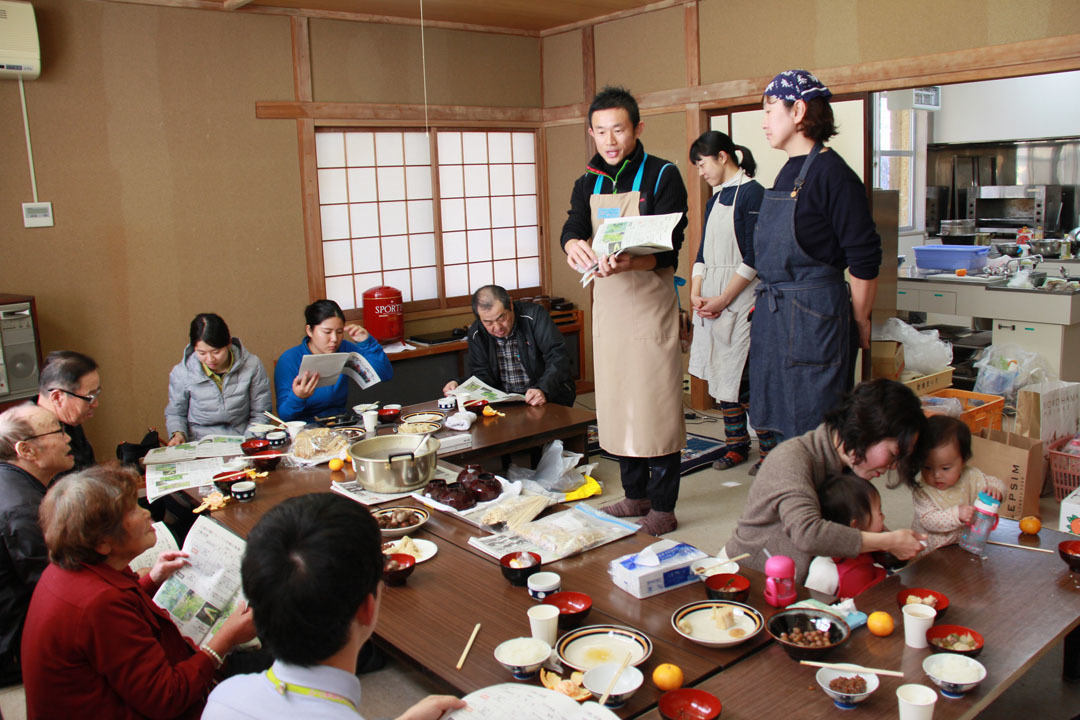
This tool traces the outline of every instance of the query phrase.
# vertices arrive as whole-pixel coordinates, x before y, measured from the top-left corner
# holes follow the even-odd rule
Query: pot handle
[[[387,461],[388,463],[392,463],[396,458],[400,458],[407,457],[415,461],[415,456],[413,452],[403,452],[399,453],[393,453],[388,456]]]

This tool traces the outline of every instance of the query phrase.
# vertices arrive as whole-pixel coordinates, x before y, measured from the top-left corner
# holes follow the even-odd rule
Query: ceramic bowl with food
[[[641,686],[643,681],[643,674],[637,667],[627,666],[619,676],[609,694],[604,706],[608,708],[618,708],[625,704]],[[612,678],[619,670],[622,664],[609,662],[597,666],[584,673],[583,682],[584,687],[591,692],[598,702],[611,685]]]
[[[897,604],[902,609],[905,605],[917,603],[927,605],[934,609],[936,613],[936,620],[940,620],[945,614],[949,607],[949,600],[947,596],[939,592],[925,588],[907,588],[897,593]]]
[[[952,653],[940,653],[930,655],[923,660],[922,667],[924,671],[941,690],[942,694],[949,698],[958,698],[978,685],[986,676],[986,669],[980,662],[969,657]]]
[[[381,533],[384,538],[394,538],[413,533],[430,519],[430,513],[426,510],[421,508],[400,506],[402,507],[388,507],[375,510],[372,513],[379,525]]]
[[[238,471],[228,471],[214,475],[213,482],[214,486],[226,496],[231,495],[232,488],[237,482],[244,481],[249,479],[246,474],[238,474]],[[218,478],[228,478],[223,480]]]
[[[963,655],[974,658],[982,652],[984,645],[984,639],[981,634],[965,626],[946,624],[932,626],[926,631],[926,638],[928,645],[932,652],[939,653],[947,652]]]
[[[750,582],[748,578],[734,573],[719,573],[705,577],[706,594],[710,599],[743,602],[748,598],[750,589]]]
[[[401,415],[401,404],[388,404],[378,410],[378,419],[380,423],[390,423],[397,422]]]
[[[265,472],[273,470],[277,467],[281,460],[281,452],[271,449],[251,456],[252,463],[257,470],[261,472]]]
[[[585,593],[572,591],[562,591],[551,594],[542,600],[544,604],[553,605],[559,609],[558,625],[561,630],[570,630],[579,627],[589,613],[592,607],[592,598]]]
[[[668,692],[661,696],[658,703],[658,709],[662,718],[666,720],[713,720],[721,715],[722,705],[717,697],[706,691],[695,688],[680,688]]]
[[[434,433],[441,429],[441,424],[434,422],[412,422],[404,423],[405,422],[395,425],[394,432],[405,435],[420,435]]]
[[[539,571],[541,567],[541,559],[538,554],[531,552],[513,552],[500,557],[500,568],[502,573],[512,585],[522,587],[526,586],[529,576]]]
[[[541,640],[530,637],[521,637],[508,640],[497,646],[494,651],[494,656],[499,663],[513,674],[514,678],[518,680],[527,680],[532,678],[551,654],[551,646]]]
[[[1080,541],[1064,541],[1058,544],[1058,553],[1061,558],[1069,567],[1072,572],[1080,572]]]
[[[819,660],[846,641],[850,635],[850,628],[841,617],[831,612],[812,608],[786,608],[774,614],[767,622],[766,626],[769,633],[792,659],[799,660]]]
[[[404,585],[408,576],[411,575],[415,568],[416,560],[412,555],[401,553],[390,554],[384,555],[384,567],[383,578],[387,585],[392,586],[397,586]]]
[[[605,663],[620,662],[629,655],[629,666],[638,666],[647,661],[653,650],[652,640],[642,632],[633,628],[619,625],[604,624],[588,626],[569,631],[557,640],[555,650],[561,663],[567,667],[584,672]]]
[[[241,443],[241,450],[245,456],[251,456],[261,452],[264,452],[270,449],[270,442],[264,438],[252,438]]]
[[[879,680],[877,674],[826,668],[820,668],[816,674],[816,679],[818,683],[828,696],[833,699],[834,704],[837,708],[845,710],[854,708],[857,704],[865,700],[879,687]]]
[[[745,604],[724,600],[705,600],[684,605],[672,614],[672,626],[682,636],[700,645],[717,648],[734,646],[743,643],[757,635],[765,625],[764,617],[759,611]]]

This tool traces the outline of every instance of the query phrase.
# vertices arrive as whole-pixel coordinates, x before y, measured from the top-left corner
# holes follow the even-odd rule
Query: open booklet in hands
[[[617,256],[623,253],[638,255],[652,254],[673,250],[671,234],[682,218],[684,213],[671,213],[662,215],[632,216],[606,219],[597,230],[593,238],[592,249],[599,259],[605,256]],[[583,270],[582,287],[588,285],[596,275],[598,263]]]

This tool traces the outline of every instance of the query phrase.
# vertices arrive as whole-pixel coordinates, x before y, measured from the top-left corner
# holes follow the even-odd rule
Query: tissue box
[[[677,587],[698,581],[690,566],[694,562],[709,555],[689,545],[668,540],[662,540],[637,553],[628,554],[610,561],[609,573],[615,585],[638,598],[646,598]]]

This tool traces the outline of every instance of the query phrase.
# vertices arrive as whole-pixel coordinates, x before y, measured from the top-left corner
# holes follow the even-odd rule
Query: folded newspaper
[[[238,456],[242,454],[241,444],[244,440],[244,436],[224,435],[211,435],[198,440],[171,446],[167,446],[151,449],[146,455],[144,461],[146,465],[165,463],[174,464],[204,458]]]
[[[155,603],[168,612],[182,634],[199,646],[214,636],[239,602],[243,600],[241,585],[241,562],[246,542],[208,517],[198,517],[187,536],[182,549],[189,555],[188,564],[176,571],[160,587],[154,597]]]
[[[662,215],[632,216],[606,219],[596,231],[592,244],[592,250],[598,257],[615,256],[625,253],[636,255],[652,254],[673,250],[671,235],[673,231],[683,217],[683,213],[671,213]],[[598,263],[584,269],[581,284],[586,287],[594,278]]]
[[[477,400],[484,400],[492,404],[502,402],[525,401],[524,395],[515,393],[506,393],[496,389],[474,376],[472,376],[452,391],[451,395],[464,398],[466,402]]]
[[[381,379],[370,363],[362,354],[355,352],[348,353],[312,354],[303,356],[299,373],[310,372],[319,374],[319,380],[316,387],[323,387],[335,384],[342,373],[354,381],[362,390],[379,383]]]

